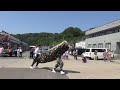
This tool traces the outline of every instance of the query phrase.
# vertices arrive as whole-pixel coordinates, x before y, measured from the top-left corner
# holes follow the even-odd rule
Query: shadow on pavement
[[[64,70],[65,74],[72,73],[81,73],[78,71],[66,70]],[[52,71],[53,68],[49,67],[44,67],[42,68],[36,68],[39,69],[44,69]],[[58,69],[56,69],[57,72],[61,72],[60,71],[59,67]]]
[[[52,68],[50,67],[44,67],[42,68],[38,68],[36,69],[41,69],[52,70]]]
[[[66,74],[71,73],[81,73],[79,71],[75,71],[69,70],[64,70]]]
[[[54,74],[54,73],[51,72],[44,69],[36,69],[36,70],[28,68],[0,68],[0,79],[69,79],[66,75],[62,75],[59,73]]]

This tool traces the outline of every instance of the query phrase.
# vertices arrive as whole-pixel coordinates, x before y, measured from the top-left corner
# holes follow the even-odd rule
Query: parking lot
[[[113,62],[108,61],[104,62],[103,60],[95,60],[97,61],[92,60],[88,60],[87,63],[83,63],[80,56],[79,58],[78,56],[78,60],[74,60],[73,56],[70,56],[69,54],[69,59],[67,60],[63,60],[64,64],[64,68],[63,68],[66,73],[65,75],[61,75],[59,72],[55,73],[52,73],[51,70],[55,65],[55,61],[50,62],[46,63],[40,63],[38,67],[40,68],[38,69],[30,69],[30,66],[32,62],[32,59],[27,58],[29,57],[24,57],[30,53],[25,53],[23,58],[8,57],[0,58],[0,68],[1,66],[0,73],[0,78],[8,78],[16,79],[14,78],[22,79],[20,78],[29,79],[120,79],[120,60],[118,59],[112,60]]]

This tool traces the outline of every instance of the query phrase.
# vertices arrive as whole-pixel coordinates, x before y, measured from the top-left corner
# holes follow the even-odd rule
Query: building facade
[[[16,38],[4,31],[0,32],[0,47],[6,48],[17,49],[19,47],[21,47],[23,50],[24,51],[28,50],[29,48],[27,44],[28,43],[23,42]]]
[[[98,27],[92,28],[86,31],[85,34],[86,34],[85,45],[86,48],[108,48],[115,52],[116,53],[120,53],[120,20],[118,20],[111,22],[100,26]]]

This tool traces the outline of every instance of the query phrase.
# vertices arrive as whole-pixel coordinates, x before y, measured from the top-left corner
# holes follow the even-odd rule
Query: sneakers
[[[61,74],[65,74],[65,72],[61,71]]]
[[[31,69],[34,69],[32,68],[34,67],[30,66]]]
[[[53,68],[52,71],[53,73],[57,73],[56,72]],[[61,74],[65,74],[65,72],[63,71],[60,72]]]
[[[38,66],[36,66],[35,69],[38,69]]]
[[[56,73],[57,72],[53,69],[52,68],[52,72]]]

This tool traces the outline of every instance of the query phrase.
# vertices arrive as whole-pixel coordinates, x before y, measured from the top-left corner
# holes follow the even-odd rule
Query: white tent
[[[85,41],[81,41],[75,44],[75,48],[85,48]]]

